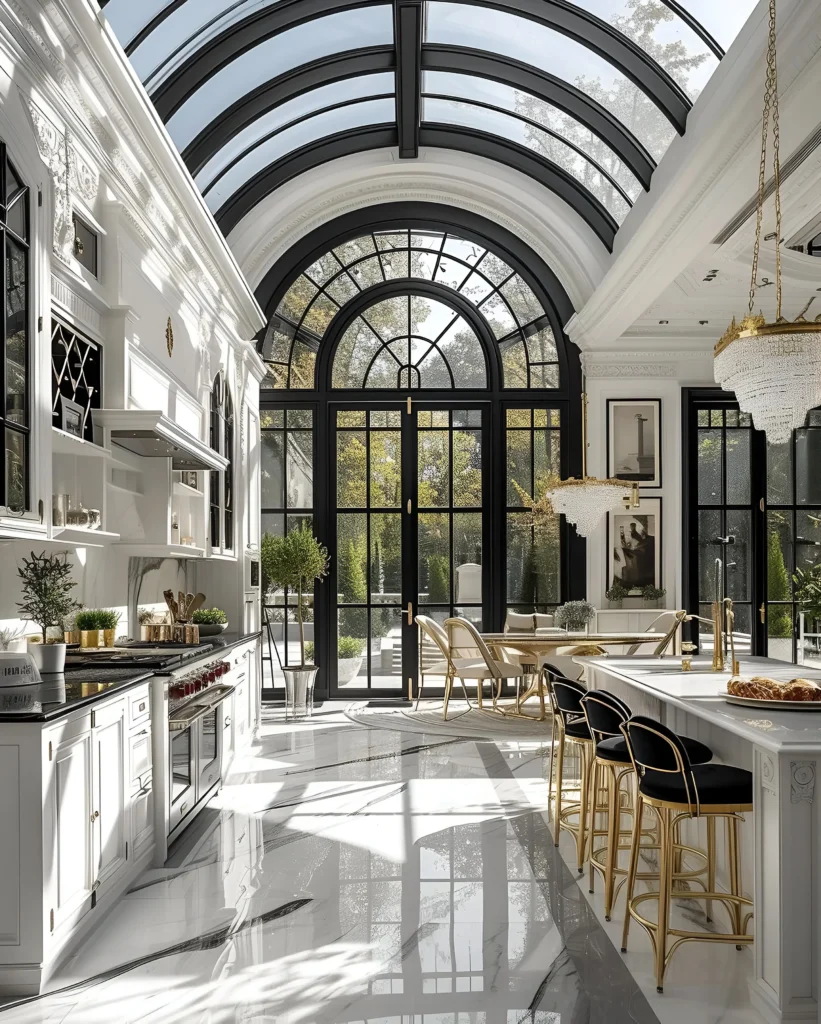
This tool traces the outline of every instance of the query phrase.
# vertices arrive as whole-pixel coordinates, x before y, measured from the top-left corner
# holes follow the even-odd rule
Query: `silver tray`
[[[802,711],[812,711],[821,712],[821,701],[790,701],[771,699],[748,698],[735,695],[725,692],[722,696],[729,703],[741,706],[763,708],[771,710]]]

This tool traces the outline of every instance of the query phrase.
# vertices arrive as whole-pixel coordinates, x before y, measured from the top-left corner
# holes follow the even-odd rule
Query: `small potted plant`
[[[21,582],[22,601],[17,604],[21,617],[37,624],[41,629],[42,643],[29,643],[28,650],[40,670],[44,672],[58,673],[64,671],[66,647],[65,641],[49,642],[47,633],[50,628],[59,627],[67,615],[79,606],[72,598],[71,593],[76,584],[71,575],[71,563],[55,555],[47,555],[43,552],[39,557],[32,552],[30,560],[24,557],[18,571]]]
[[[283,667],[286,689],[286,714],[311,714],[317,667],[306,663],[306,649],[304,633],[305,591],[316,581],[327,575],[329,563],[328,551],[314,536],[310,527],[304,522],[284,536],[264,535],[261,548],[261,566],[263,578],[263,593],[273,590],[286,589],[297,594],[296,614],[299,627],[300,665]]]
[[[666,589],[653,586],[655,585],[648,584],[642,588],[642,597],[647,608],[657,608],[662,607],[664,599],[666,595]]]
[[[226,613],[221,609],[214,607],[210,609],[199,609],[194,612],[192,616],[192,622],[199,627],[199,634],[201,638],[218,635],[226,629],[228,625],[228,619]]]
[[[611,608],[622,608],[623,600],[629,596],[629,591],[618,577],[614,577],[611,587],[605,592],[605,596]]]
[[[98,629],[103,632],[103,642],[102,646],[109,648],[115,646],[115,638],[116,630],[120,617],[119,613],[108,609],[97,611],[98,623]]]
[[[341,685],[348,683],[358,675],[362,664],[365,647],[365,639],[349,636],[339,636],[337,644],[338,657],[337,682]],[[309,641],[306,645],[306,658],[313,663],[314,651],[314,644]]]
[[[76,618],[79,607],[68,613],[63,619],[61,623],[65,643],[68,645],[74,644],[79,646],[80,640],[80,633],[76,625]]]
[[[554,614],[554,623],[558,626],[563,627],[570,632],[585,632],[589,622],[594,618],[596,611],[593,605],[586,601],[569,601],[558,608]]]
[[[80,632],[80,644],[82,648],[100,648],[100,631],[104,628],[103,624],[102,611],[95,609],[83,609],[77,612],[74,628]]]

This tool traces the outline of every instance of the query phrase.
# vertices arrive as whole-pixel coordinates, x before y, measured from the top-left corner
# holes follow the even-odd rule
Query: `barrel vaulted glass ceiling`
[[[305,171],[348,153],[397,146],[401,158],[416,158],[420,146],[460,150],[500,161],[534,178],[574,207],[608,247],[674,136],[685,131],[688,112],[752,10],[757,0],[483,0],[479,2],[331,0],[98,0],[221,227],[226,234],[279,186]]]

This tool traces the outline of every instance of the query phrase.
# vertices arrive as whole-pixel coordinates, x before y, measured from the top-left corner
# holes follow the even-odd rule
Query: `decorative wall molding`
[[[51,291],[52,299],[64,309],[79,326],[83,326],[98,336],[102,337],[102,319],[100,313],[80,296],[64,282],[52,274],[51,281]]]
[[[812,761],[796,761],[790,763],[791,785],[791,803],[796,804],[803,802],[812,803],[814,798],[814,791],[816,775],[816,763]]]
[[[589,378],[672,378],[678,377],[679,369],[677,360],[671,360],[668,353],[660,352],[623,352],[609,356],[598,353],[582,353],[582,362],[585,375]]]
[[[760,780],[763,789],[773,795],[777,795],[777,784],[775,764],[771,754],[759,751]]]

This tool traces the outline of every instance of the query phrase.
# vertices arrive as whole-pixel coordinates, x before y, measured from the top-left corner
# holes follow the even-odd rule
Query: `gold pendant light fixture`
[[[622,504],[634,508],[639,506],[639,487],[637,482],[630,483],[623,480],[591,477],[587,476],[587,394],[582,392],[582,477],[551,481],[545,494],[556,514],[563,514],[568,521],[576,526],[577,534],[587,538],[599,524],[607,513]]]
[[[756,223],[748,312],[739,324],[734,320],[714,349],[714,373],[716,382],[725,390],[734,392],[741,410],[752,415],[755,427],[765,431],[769,443],[778,444],[789,440],[793,430],[803,426],[808,412],[821,404],[821,315],[812,322],[804,318],[809,302],[793,322],[782,316],[781,213],[780,178],[780,136],[776,48],[776,0],[769,0],[769,24]],[[772,119],[774,197],[775,203],[776,321],[768,323],[763,315],[754,313],[765,194],[765,172],[770,119]]]

